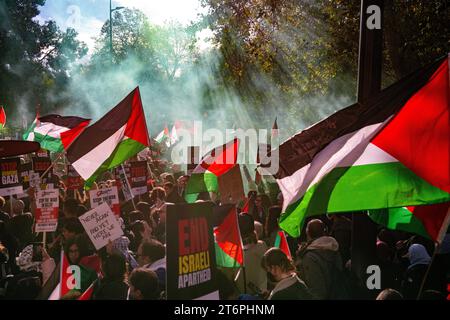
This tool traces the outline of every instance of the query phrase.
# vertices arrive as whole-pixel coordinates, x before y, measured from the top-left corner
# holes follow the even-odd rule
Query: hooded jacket
[[[314,240],[298,252],[297,267],[301,279],[303,279],[313,295],[317,299],[329,299],[330,297],[331,287],[333,284],[334,273],[343,271],[342,260],[339,251],[339,246],[337,241],[332,237],[324,236]]]

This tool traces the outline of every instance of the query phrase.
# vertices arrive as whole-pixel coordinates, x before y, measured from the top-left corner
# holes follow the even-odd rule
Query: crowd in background
[[[93,284],[92,300],[165,299],[166,275],[166,203],[183,203],[189,175],[175,173],[175,168],[167,161],[148,155],[147,159],[152,175],[147,182],[149,192],[126,202],[121,194],[121,223],[124,235],[98,251],[94,248],[78,218],[90,210],[89,193],[82,190],[74,192],[66,189],[63,176],[55,179],[55,187],[60,189],[60,204],[58,228],[56,232],[47,234],[45,247],[38,247],[43,241],[43,235],[34,233],[34,188],[28,189],[28,198],[18,199],[0,198],[0,262],[1,268],[0,299],[47,299],[59,282],[59,265],[61,261],[61,250],[64,249],[70,264],[79,266],[82,270],[82,281],[80,290],[72,290],[60,299],[78,299]],[[421,237],[379,227],[376,245],[376,259],[381,271],[381,288],[369,291],[351,271],[352,220],[350,214],[322,216],[309,220],[301,238],[296,239],[287,237],[292,257],[287,256],[280,248],[274,248],[275,239],[280,229],[278,224],[283,199],[280,193],[274,197],[267,193],[251,191],[246,195],[250,205],[247,213],[241,212],[245,202],[238,204],[239,226],[244,248],[244,269],[234,270],[219,267],[218,284],[221,299],[401,299],[417,299],[425,274],[429,271],[419,299],[445,299],[450,275],[450,243],[449,234],[432,260],[435,248],[431,241]],[[108,171],[92,188],[97,189],[117,185],[113,174]],[[199,196],[199,201],[212,201],[207,193]]]

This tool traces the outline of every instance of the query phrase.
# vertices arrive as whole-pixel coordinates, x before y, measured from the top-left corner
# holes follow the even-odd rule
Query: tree
[[[27,110],[34,108],[37,104],[41,104],[41,114],[59,107],[64,107],[69,103],[68,99],[59,93],[64,90],[74,62],[85,55],[87,51],[86,45],[76,39],[77,34],[72,28],[64,32],[59,29],[53,21],[48,21],[41,25],[33,19],[39,14],[39,6],[43,6],[46,0],[5,0],[0,5],[0,103],[5,104],[10,119],[17,118],[20,114],[24,115]]]

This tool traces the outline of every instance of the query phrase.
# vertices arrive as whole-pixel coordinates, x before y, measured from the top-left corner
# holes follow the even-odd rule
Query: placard
[[[32,167],[32,163],[30,161],[29,163],[25,163],[20,165],[20,177],[21,175],[23,189],[26,190],[30,187],[30,174],[33,173]]]
[[[120,215],[120,207],[118,194],[118,190],[116,186],[94,190],[89,190],[91,208],[96,208],[102,204],[107,203],[116,216],[119,217]]]
[[[72,165],[68,165],[67,167],[67,171],[66,186],[68,190],[76,190],[80,189],[84,187],[84,181],[83,179],[73,167]]]
[[[39,174],[40,177],[42,177],[43,182],[46,182],[52,179],[52,170],[48,170],[52,163],[50,158],[48,157],[33,157],[32,160],[33,166],[33,170],[34,172]],[[42,175],[46,172],[47,172],[45,176],[43,178]]]
[[[148,178],[147,165],[147,161],[136,161],[130,163],[130,183],[133,196],[137,196],[148,192],[147,183]]]
[[[93,244],[97,250],[98,250],[105,246],[109,241],[113,241],[117,239],[123,235],[123,231],[117,219],[107,203],[104,203],[79,217],[79,219]]]
[[[48,189],[46,190],[38,190],[36,193],[36,204],[35,217],[36,221],[35,226],[35,232],[56,232],[58,223],[59,203],[59,190],[55,189]]]
[[[20,178],[20,170],[19,172],[20,164],[20,158],[11,158],[9,159],[0,159],[0,178],[1,176],[0,185],[0,196],[9,196],[23,193],[23,189],[22,182]]]
[[[129,172],[130,174],[129,166],[124,166],[125,170],[125,174],[122,166],[120,166],[115,169],[116,181],[119,190],[121,190],[124,198],[124,201],[128,201],[132,199],[133,197],[132,190],[131,190],[128,182],[127,179],[129,179]],[[126,172],[126,177],[125,175]]]
[[[171,300],[187,300],[200,299],[206,296],[211,300],[215,300],[219,298],[218,292],[216,266],[216,260],[212,223],[213,207],[213,203],[196,203],[194,204],[187,204],[167,205],[166,237],[167,241],[166,247],[167,257],[167,298]]]

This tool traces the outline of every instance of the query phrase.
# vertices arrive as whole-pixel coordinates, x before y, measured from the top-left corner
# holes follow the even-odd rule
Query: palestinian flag
[[[89,287],[78,299],[79,300],[91,300],[94,290],[94,283],[92,283]]]
[[[393,208],[441,203],[450,200],[450,161],[449,62],[447,57],[423,68],[384,90],[374,99],[365,105],[356,104],[340,111],[289,139],[279,147],[279,170],[275,176],[284,198],[283,213],[280,219],[280,226],[294,237],[298,237],[307,217],[322,214],[386,208]]]
[[[81,133],[90,123],[90,119],[84,119],[79,117],[71,116],[65,117],[53,114],[35,119],[31,126],[23,136],[23,140],[39,142],[41,144],[41,148],[54,152],[62,152],[68,148],[69,146]]]
[[[85,297],[89,293],[89,289],[97,278],[97,274],[94,270],[83,265],[70,265],[69,261],[64,251],[62,249],[61,254],[61,260],[60,264],[59,277],[60,281],[47,300],[59,300],[63,298],[72,291],[77,291],[82,293]]]
[[[214,231],[216,251],[216,263],[218,267],[239,267],[243,265],[243,246],[239,228],[238,219],[236,208],[234,205],[224,205],[219,207],[214,207]]]
[[[291,259],[292,259],[292,257],[287,240],[285,233],[283,231],[279,231],[276,236],[275,240],[274,247],[279,248]]]
[[[156,142],[160,144],[165,143],[167,147],[170,147],[170,137],[169,130],[166,125],[164,129],[164,130],[158,134],[158,135],[155,139]]]
[[[6,125],[6,114],[4,109],[2,105],[0,108],[0,128],[4,128]]]
[[[416,234],[432,240],[437,243],[441,243],[446,233],[450,223],[450,202],[447,202],[438,204],[412,207],[393,208],[386,210],[373,210],[369,211],[369,217],[376,223],[383,225],[389,229],[403,231]]]
[[[148,134],[139,88],[137,88],[103,117],[94,124],[86,129],[75,141],[70,147],[67,152],[67,158],[75,169],[86,182],[85,186],[89,188],[100,174],[121,164],[144,149],[149,146],[149,141]]]
[[[194,170],[188,182],[186,189],[186,196],[185,198],[187,202],[194,202],[193,196],[203,192],[211,192],[218,193],[219,189],[218,181],[218,177],[226,173],[236,165],[237,161],[239,141],[236,137],[234,140],[224,145],[214,149],[204,156],[199,165]]]

